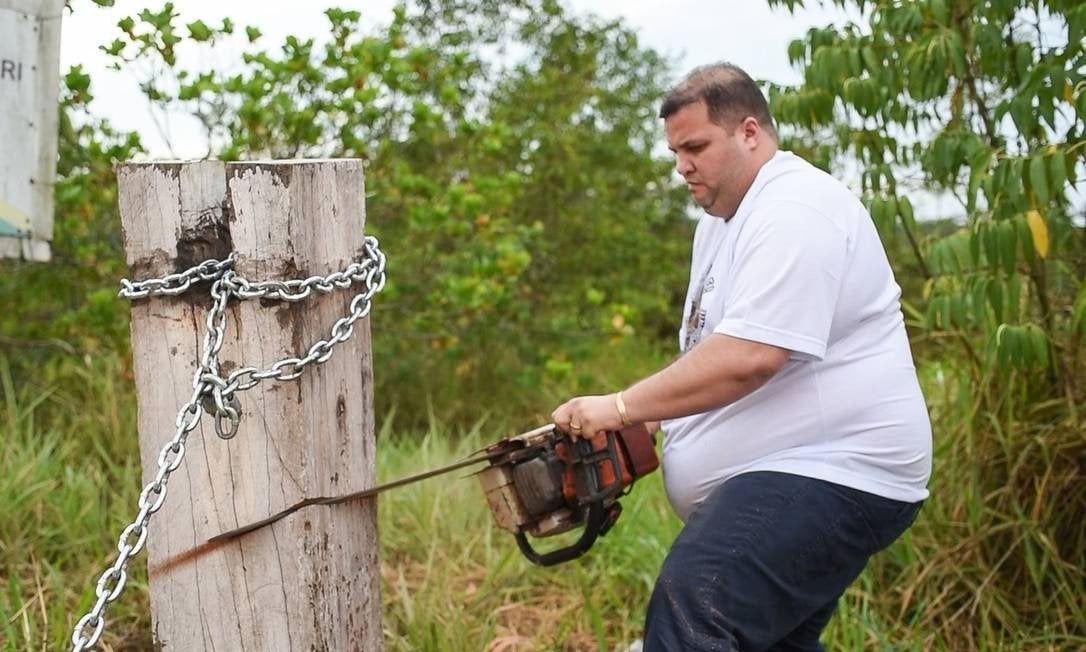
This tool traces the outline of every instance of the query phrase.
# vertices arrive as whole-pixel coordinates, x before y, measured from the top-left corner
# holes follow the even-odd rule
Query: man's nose
[[[684,177],[693,172],[694,166],[692,160],[688,157],[680,155],[676,155],[675,162],[675,168],[678,173]]]

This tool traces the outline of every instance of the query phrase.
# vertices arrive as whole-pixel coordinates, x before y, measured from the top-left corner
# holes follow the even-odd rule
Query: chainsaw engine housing
[[[478,473],[489,506],[499,526],[516,535],[522,551],[532,562],[548,565],[580,556],[591,546],[597,536],[604,534],[618,517],[621,510],[617,500],[635,480],[657,468],[658,462],[652,440],[648,434],[631,436],[616,432],[602,432],[590,439],[573,440],[554,428],[545,428],[514,438],[504,440],[487,449],[494,454],[488,467]],[[569,547],[543,554],[536,553],[524,536],[545,537],[565,532],[579,526],[586,528],[579,542]]]

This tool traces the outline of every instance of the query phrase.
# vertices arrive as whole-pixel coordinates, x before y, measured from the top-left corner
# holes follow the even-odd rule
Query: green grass
[[[1083,489],[1080,430],[1050,406],[1034,406],[1034,418],[1021,423],[972,415],[967,386],[933,364],[924,366],[922,377],[936,423],[937,455],[932,497],[909,534],[875,559],[847,593],[824,638],[833,650],[1085,650]],[[655,573],[680,525],[668,507],[658,473],[638,483],[624,501],[625,512],[616,526],[585,558],[550,569],[537,569],[522,558],[512,537],[494,526],[475,479],[465,472],[389,492],[379,500],[384,640],[389,650],[621,650],[638,636]],[[118,361],[108,358],[43,365],[31,382],[17,387],[4,359],[0,358],[0,566],[5,583],[0,594],[0,650],[65,649],[72,622],[92,604],[94,582],[112,556],[120,529],[134,513],[140,487],[131,382]],[[505,424],[494,418],[462,433],[435,426],[424,432],[400,432],[388,418],[379,434],[379,475],[383,480],[449,462],[508,432],[534,423]],[[134,561],[127,591],[110,609],[104,649],[147,649],[150,625],[143,556]]]
[[[638,638],[643,610],[658,567],[680,525],[667,507],[658,473],[638,483],[623,501],[624,513],[613,529],[582,559],[550,568],[536,568],[522,557],[512,536],[495,527],[475,478],[456,476],[449,480],[429,481],[384,495],[379,502],[387,641],[389,650],[480,650],[492,645],[499,649],[613,649]],[[384,437],[381,446],[381,476],[393,477],[459,457],[500,436],[501,430],[482,426],[463,436],[455,446],[445,433],[429,432],[419,442],[406,438]],[[569,539],[533,541],[544,551]]]

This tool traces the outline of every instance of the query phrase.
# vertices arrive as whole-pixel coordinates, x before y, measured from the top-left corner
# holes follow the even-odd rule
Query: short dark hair
[[[701,101],[705,101],[711,122],[723,126],[730,126],[750,115],[755,117],[764,130],[776,139],[777,133],[765,98],[757,84],[744,70],[731,63],[720,62],[695,68],[679,83],[669,91],[661,106],[659,117],[666,119],[686,106]]]

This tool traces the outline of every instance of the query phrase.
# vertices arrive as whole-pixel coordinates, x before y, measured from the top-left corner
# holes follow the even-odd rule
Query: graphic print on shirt
[[[703,297],[715,289],[715,278],[707,275],[711,272],[711,265],[699,285],[698,289],[692,296],[689,314],[685,327],[685,336],[682,351],[685,353],[699,343],[702,338],[707,319],[707,311],[703,306]]]

